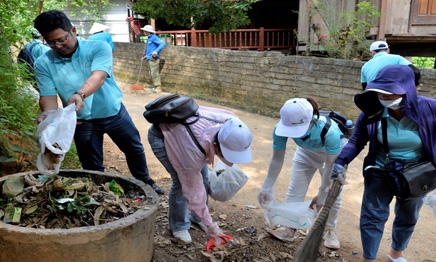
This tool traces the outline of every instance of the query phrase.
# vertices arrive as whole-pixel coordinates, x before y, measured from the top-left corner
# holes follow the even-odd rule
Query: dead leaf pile
[[[93,182],[91,178],[85,177],[70,178],[59,176],[41,176],[37,178],[32,175],[24,175],[24,186],[21,193],[14,196],[5,194],[0,197],[0,218],[3,222],[15,224],[18,226],[36,228],[49,229],[60,228],[65,229],[77,227],[100,225],[120,219],[134,213],[139,209],[146,209],[148,202],[146,196],[134,190],[125,193],[122,187],[114,180],[98,185]]]

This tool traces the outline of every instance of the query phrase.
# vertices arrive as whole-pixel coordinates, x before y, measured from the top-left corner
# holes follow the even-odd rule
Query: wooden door
[[[412,24],[429,25],[436,24],[436,0],[413,0],[412,3]]]

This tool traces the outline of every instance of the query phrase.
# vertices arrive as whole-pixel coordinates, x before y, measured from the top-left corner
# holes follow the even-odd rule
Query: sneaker
[[[207,226],[206,226],[200,221],[201,222],[197,222],[191,221],[191,224],[193,224],[197,226],[203,231],[206,233],[208,233],[208,229]]]
[[[394,258],[389,254],[388,253],[388,257],[391,262],[407,262],[407,261],[406,259],[402,257]]]
[[[323,236],[324,242],[324,246],[331,249],[339,249],[340,247],[340,243],[335,234],[334,230],[331,228],[326,231],[325,231]]]
[[[273,230],[268,228],[266,230],[267,232],[278,239],[283,240],[281,241],[291,242],[296,239],[298,235],[297,234],[296,229],[285,227],[280,227],[278,228]]]
[[[173,232],[173,237],[177,239],[177,241],[183,244],[188,244],[192,243],[192,239],[190,234],[189,234],[188,230],[180,230],[182,231]]]

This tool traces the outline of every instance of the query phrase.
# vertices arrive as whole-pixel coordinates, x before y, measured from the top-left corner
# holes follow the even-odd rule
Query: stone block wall
[[[193,97],[267,116],[279,117],[279,110],[286,100],[295,97],[314,97],[320,106],[328,106],[354,120],[360,112],[352,100],[355,94],[361,92],[360,75],[360,69],[365,62],[316,57],[310,56],[288,56],[279,52],[237,51],[220,49],[167,46],[161,53],[162,63],[161,77],[164,91],[189,95]],[[136,83],[141,64],[141,57],[144,52],[144,44],[132,43],[115,43],[114,62],[114,74],[118,80],[132,84]],[[430,69],[421,69],[423,87],[419,94],[434,97],[436,84],[436,70]],[[140,84],[148,88],[150,84],[148,64],[144,61],[140,76]]]

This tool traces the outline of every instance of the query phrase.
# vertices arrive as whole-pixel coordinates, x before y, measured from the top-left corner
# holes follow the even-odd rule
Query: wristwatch
[[[80,97],[81,95],[82,101],[85,99],[85,94],[81,92],[78,91],[73,94],[78,94]]]

